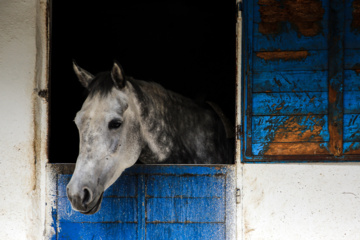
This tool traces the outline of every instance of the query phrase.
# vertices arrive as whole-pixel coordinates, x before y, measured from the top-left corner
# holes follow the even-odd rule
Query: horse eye
[[[111,120],[108,125],[108,128],[111,129],[116,129],[120,127],[121,125],[121,121],[119,120]]]

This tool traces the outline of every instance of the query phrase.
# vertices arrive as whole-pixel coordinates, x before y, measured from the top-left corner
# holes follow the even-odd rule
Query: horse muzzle
[[[73,191],[73,189],[68,184],[67,189],[67,194],[68,198],[70,201],[73,209],[83,214],[90,215],[95,213],[99,211],[101,207],[101,203],[103,198],[103,191],[100,195],[98,193],[96,197],[89,187],[84,187],[79,191]]]

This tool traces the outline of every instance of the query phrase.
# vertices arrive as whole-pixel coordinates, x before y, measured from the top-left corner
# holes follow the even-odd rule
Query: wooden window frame
[[[243,14],[244,16],[242,36],[245,36],[242,45],[243,50],[242,59],[242,77],[241,81],[242,97],[242,115],[241,138],[242,162],[254,163],[263,162],[329,162],[360,161],[360,155],[345,155],[343,152],[343,137],[344,115],[344,54],[345,50],[344,46],[345,20],[345,3],[340,0],[329,0],[329,9],[331,16],[328,21],[329,27],[329,35],[328,42],[329,46],[328,53],[328,103],[328,129],[330,137],[329,144],[329,154],[309,155],[253,155],[252,150],[252,80],[253,74],[252,69],[254,49],[253,48],[253,19],[254,13],[253,1],[245,1]],[[299,145],[303,144],[299,141]]]

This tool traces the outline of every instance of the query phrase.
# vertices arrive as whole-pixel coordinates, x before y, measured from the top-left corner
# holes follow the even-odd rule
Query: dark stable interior
[[[166,88],[198,101],[211,101],[217,103],[231,121],[235,123],[235,74],[236,70],[235,49],[235,38],[236,8],[235,1],[221,1],[179,0],[165,1],[143,0],[133,1],[129,0],[115,1],[76,1],[70,2],[53,0],[52,4],[51,39],[50,104],[50,119],[49,158],[51,163],[75,163],[78,154],[79,142],[78,132],[73,120],[77,111],[79,111],[86,96],[86,92],[77,79],[72,69],[72,61],[76,60],[79,66],[94,74],[103,71],[110,71],[115,59],[121,64],[126,74],[135,78],[159,83]]]

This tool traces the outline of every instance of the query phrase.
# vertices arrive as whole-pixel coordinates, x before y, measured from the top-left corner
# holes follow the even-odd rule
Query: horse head
[[[80,137],[80,148],[74,173],[67,187],[67,194],[74,210],[78,211],[84,214],[92,214],[99,211],[104,192],[118,178],[125,169],[135,164],[141,152],[143,145],[140,135],[139,121],[137,117],[136,107],[130,91],[131,85],[125,78],[124,73],[121,67],[118,63],[114,63],[111,72],[107,72],[101,73],[95,76],[83,69],[74,63],[74,70],[81,84],[89,90],[89,94],[82,106],[81,110],[77,113],[74,121],[78,129]]]

